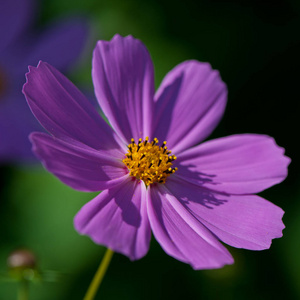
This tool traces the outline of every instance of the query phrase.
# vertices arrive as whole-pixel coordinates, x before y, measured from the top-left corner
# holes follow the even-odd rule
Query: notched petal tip
[[[44,167],[48,170],[47,162],[39,153],[38,140],[39,136],[43,136],[44,135],[48,137],[48,135],[44,133],[38,132],[31,132],[33,133],[29,134],[28,138],[32,145],[32,147],[31,149],[34,154],[41,162]]]
[[[210,264],[206,266],[201,265],[199,266],[192,263],[190,263],[191,267],[195,270],[197,271],[202,270],[207,270],[220,269],[226,266],[227,265],[231,265],[235,262],[232,256],[230,257],[228,257],[228,261],[225,261],[221,263],[220,262],[216,262],[214,265]]]
[[[36,132],[33,132],[29,134],[28,138],[29,140],[32,144],[33,145],[35,145],[35,135],[40,133]]]
[[[219,70],[213,68],[211,64],[208,62],[204,62],[193,59],[189,60],[187,60],[183,62],[179,65],[178,66],[186,64],[185,65],[189,68],[194,68],[196,69],[201,68],[202,73],[203,72],[207,72],[207,74],[212,74],[216,77],[219,77],[220,81],[220,82],[217,83],[224,85],[227,89],[227,86],[225,82],[223,81]]]
[[[32,75],[33,77],[37,71],[38,73],[38,69],[44,65],[48,65],[47,63],[40,60],[39,61],[36,67],[31,65],[28,66],[28,72],[26,73],[25,74],[26,81],[23,86],[22,91],[26,98],[26,92],[27,94],[26,88],[27,90],[28,86],[31,82]]]
[[[285,155],[285,148],[282,147],[277,144],[276,140],[272,137],[265,135],[265,137],[270,139],[270,143],[275,150],[273,151],[277,151],[278,158],[278,162],[281,161],[282,169],[283,169],[282,172],[281,181],[278,182],[277,184],[278,184],[285,180],[288,174],[288,168],[292,160],[291,159],[291,158]]]
[[[275,155],[277,155],[277,161],[281,163],[282,169],[284,169],[286,170],[283,170],[282,179],[279,183],[283,181],[287,177],[288,173],[288,168],[292,160],[291,159],[291,158],[286,155],[285,154],[286,149],[283,147],[279,146],[274,138],[268,135],[260,134],[252,134],[252,136],[261,137],[259,138],[269,140],[270,145],[270,149],[272,146]]]
[[[134,36],[130,34],[126,36],[123,36],[117,33],[118,34],[115,34],[111,40],[120,39],[125,39],[123,40],[127,39],[136,40],[140,40],[138,39],[134,37],[132,37]]]
[[[273,218],[274,225],[272,227],[272,233],[271,231],[267,231],[265,235],[265,241],[261,240],[261,244],[257,244],[257,247],[249,250],[266,250],[270,249],[274,239],[278,239],[282,237],[283,235],[283,231],[285,228],[285,226],[282,219],[285,213],[281,208],[272,203],[268,201],[277,211],[277,214],[274,213]],[[247,247],[237,247],[240,248],[248,249]]]
[[[140,39],[138,39],[131,35],[123,36],[119,34],[115,34],[111,39],[112,40],[98,40],[96,44],[96,46],[93,52],[94,52],[94,56],[97,49],[97,48],[102,46],[103,45],[105,47],[109,47],[111,44],[116,43],[123,41],[129,40],[132,42],[137,42],[143,47],[144,47],[147,52],[148,52],[145,45],[144,44]]]

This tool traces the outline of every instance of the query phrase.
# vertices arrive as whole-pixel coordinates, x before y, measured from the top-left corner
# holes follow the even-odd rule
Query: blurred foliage
[[[270,250],[257,252],[230,248],[236,263],[219,270],[194,271],[188,266],[166,255],[153,238],[148,255],[139,261],[131,262],[123,255],[115,255],[97,299],[290,299],[300,298],[300,241],[300,191],[299,187],[300,167],[298,130],[299,126],[300,8],[299,1],[203,1],[155,0],[145,1],[131,0],[127,1],[67,0],[45,0],[39,2],[39,27],[57,18],[75,15],[85,16],[90,23],[92,34],[91,39],[81,63],[71,78],[76,84],[92,89],[92,83],[90,75],[92,50],[97,39],[110,39],[116,32],[124,35],[131,34],[140,39],[146,44],[154,61],[157,86],[168,71],[181,61],[191,59],[210,62],[214,68],[219,70],[229,89],[229,101],[224,118],[212,137],[248,132],[262,133],[274,136],[278,144],[286,148],[286,154],[292,158],[289,177],[285,182],[264,192],[262,196],[283,208],[286,212],[284,219],[286,226],[283,239],[275,240]],[[28,167],[1,166],[1,190],[0,215],[1,225],[0,273],[7,271],[6,258],[11,251],[19,247],[26,247],[37,253],[39,270],[53,270],[62,274],[59,282],[40,282],[32,285],[30,290],[31,300],[44,299],[81,299],[102,257],[104,249],[94,244],[86,237],[79,236],[73,228],[73,217],[83,204],[95,196],[91,193],[81,193],[70,189],[38,166]],[[13,283],[1,281],[0,286],[0,299],[16,299],[16,287]]]

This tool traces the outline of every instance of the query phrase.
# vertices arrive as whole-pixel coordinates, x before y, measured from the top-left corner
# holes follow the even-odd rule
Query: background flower
[[[34,159],[28,139],[28,134],[34,130],[41,130],[39,124],[35,121],[23,100],[23,96],[21,92],[22,86],[24,82],[24,74],[29,64],[36,64],[41,58],[51,63],[63,72],[69,71],[76,63],[86,43],[88,35],[87,23],[83,19],[69,18],[55,22],[46,28],[40,29],[33,28],[31,23],[36,17],[34,13],[36,10],[34,0],[2,0],[0,8],[0,31],[1,35],[0,50],[0,159],[0,163],[19,162],[27,162]]]

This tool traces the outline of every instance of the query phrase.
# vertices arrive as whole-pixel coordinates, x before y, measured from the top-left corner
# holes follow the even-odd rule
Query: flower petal
[[[11,42],[15,41],[22,32],[27,26],[32,16],[32,13],[34,10],[33,0],[8,0],[6,1],[1,1],[0,12],[0,33],[1,39],[0,48],[0,52],[6,48]]]
[[[147,215],[145,197],[146,190],[143,184],[139,184],[136,180],[133,181],[129,178],[118,186],[104,191],[95,198],[82,207],[74,219],[75,228],[79,233],[90,236],[95,243],[104,245],[115,251],[123,254],[127,256],[132,260],[138,259],[144,256],[148,251],[151,236],[151,232]]]
[[[148,214],[150,222],[154,235],[165,251],[170,255],[179,260],[190,264],[195,269],[204,269],[219,268],[227,264],[232,264],[233,260],[230,254],[224,246],[216,239],[214,235],[193,216],[177,199],[161,186],[159,185],[150,188],[150,192],[147,204]]]
[[[284,226],[282,222],[283,210],[270,202],[256,195],[229,195],[216,193],[198,186],[181,181],[175,177],[167,181],[166,186],[171,193],[181,202],[183,206],[222,241],[234,247],[255,250],[261,250],[269,248],[273,239],[281,237]]]
[[[29,136],[33,144],[33,150],[36,155],[43,163],[46,169],[55,175],[64,183],[75,189],[83,191],[98,191],[109,188],[124,180],[124,176],[128,173],[127,169],[121,161],[122,160],[115,157],[123,155],[116,151],[101,151],[90,148],[84,145],[79,145],[79,146],[65,142],[43,133],[34,133]]]
[[[209,141],[184,152],[177,159],[176,164],[178,167],[177,175],[189,181],[213,190],[233,194],[240,194],[257,193],[284,180],[287,175],[287,167],[291,160],[284,155],[284,149],[276,145],[274,139],[268,136],[255,134],[242,134],[240,135],[234,135]]]
[[[99,41],[94,51],[92,75],[95,89],[95,93],[101,108],[116,132],[122,137],[124,142],[129,143],[131,138],[139,139],[151,134],[151,124],[153,107],[154,85],[153,65],[149,54],[145,46],[138,40],[130,36],[124,38],[116,34],[111,41]]]
[[[29,73],[26,74],[27,80],[23,88],[23,92],[32,111],[35,116],[46,130],[54,136],[60,139],[73,143],[79,142],[87,145],[92,148],[104,150],[116,149],[120,147],[116,141],[112,130],[100,116],[94,107],[76,87],[64,76],[60,72],[50,65],[46,63],[40,62],[37,68],[33,67],[29,67]]]
[[[31,41],[26,40],[26,45],[32,45],[28,56],[24,57],[24,63],[21,65],[27,68],[28,65],[36,65],[40,60],[45,61],[61,71],[67,70],[69,68],[76,62],[86,43],[88,35],[88,30],[86,22],[84,20],[76,19],[72,19],[65,21],[56,23],[42,32],[39,36],[34,36]]]
[[[225,109],[227,98],[227,89],[225,83],[222,81],[218,71],[212,70],[209,64],[196,61],[186,61],[177,66],[167,74],[162,83],[155,96],[156,102],[155,109],[154,136],[161,141],[167,140],[169,148],[177,155],[182,151],[204,140],[215,128],[223,115]]]

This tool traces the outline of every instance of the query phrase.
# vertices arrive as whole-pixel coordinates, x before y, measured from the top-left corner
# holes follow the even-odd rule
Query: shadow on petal
[[[202,187],[196,186],[193,183],[185,181],[185,179],[179,176],[175,176],[166,183],[167,189],[172,191],[172,194],[184,204],[187,205],[190,201],[195,202],[209,209],[213,209],[214,207],[222,205],[229,201],[227,199],[230,195],[219,193],[214,192]],[[204,176],[210,177],[210,175],[202,174],[200,173],[196,175],[203,180],[203,182],[211,181],[211,179]],[[185,186],[188,185],[193,186],[194,188],[182,188],[183,182]],[[197,195],[195,198],[195,187],[197,189]],[[211,175],[212,178],[215,175]]]
[[[156,119],[159,123],[159,130],[155,130],[154,132],[157,132],[158,136],[154,136],[161,140],[165,140],[168,135],[171,124],[173,113],[174,108],[175,110],[175,104],[181,89],[181,84],[182,86],[184,75],[183,70],[176,79],[167,86],[165,88],[160,96],[165,101],[157,101],[157,106],[156,110],[160,113],[156,117]],[[154,124],[155,128],[158,126],[158,123]]]
[[[141,216],[140,212],[138,208],[133,202],[134,201],[124,201],[123,197],[114,197],[114,200],[117,205],[121,210],[122,211],[121,216],[122,214],[122,220],[129,225],[133,226],[137,228],[140,227],[141,221]],[[134,193],[133,196],[131,197],[134,197]]]
[[[212,185],[216,185],[219,183],[214,181],[217,176],[218,175],[205,173],[203,172],[199,172],[197,169],[197,165],[192,164],[184,165],[180,164],[179,162],[175,161],[173,166],[178,168],[178,172],[177,170],[176,175],[182,178],[182,180],[186,180],[186,178],[188,178],[188,182],[191,182],[201,186],[205,184],[206,183],[208,183]]]

